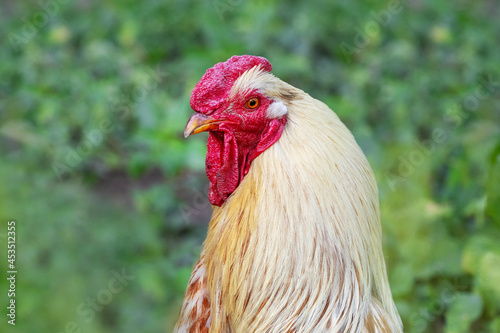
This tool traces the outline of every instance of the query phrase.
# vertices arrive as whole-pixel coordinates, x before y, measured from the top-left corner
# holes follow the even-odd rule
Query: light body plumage
[[[247,174],[233,193],[221,207],[214,207],[206,240],[200,258],[193,272],[175,332],[273,332],[402,332],[402,325],[391,295],[382,250],[380,217],[376,181],[367,160],[351,133],[335,114],[324,104],[302,91],[255,67],[241,75],[232,87],[230,96],[254,88],[279,104],[268,112],[270,117],[287,115],[287,122],[280,139],[254,160]]]

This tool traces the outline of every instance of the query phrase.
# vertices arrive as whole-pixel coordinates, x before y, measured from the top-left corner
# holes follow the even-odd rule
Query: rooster
[[[271,74],[272,65],[263,56],[236,56],[207,70],[192,92],[190,103],[195,112],[186,125],[184,136],[208,131],[206,171],[210,183],[209,196],[213,211],[203,249],[189,281],[175,332],[251,333],[256,332],[402,332],[402,323],[391,296],[382,249],[377,185],[368,162],[349,130],[326,105]]]

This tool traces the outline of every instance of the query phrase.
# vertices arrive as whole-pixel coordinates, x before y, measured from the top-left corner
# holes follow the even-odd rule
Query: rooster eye
[[[253,97],[245,102],[245,108],[249,109],[253,109],[257,108],[260,104],[260,99],[257,97]]]

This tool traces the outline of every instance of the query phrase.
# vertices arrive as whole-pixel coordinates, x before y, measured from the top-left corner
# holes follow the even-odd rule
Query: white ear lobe
[[[281,117],[287,114],[288,112],[286,105],[283,102],[279,101],[273,101],[269,106],[267,110],[267,117],[272,119]]]

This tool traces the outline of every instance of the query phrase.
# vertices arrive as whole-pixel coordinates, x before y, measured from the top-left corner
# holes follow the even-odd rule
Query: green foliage
[[[200,250],[210,212],[203,173],[206,135],[183,140],[182,131],[190,113],[189,93],[206,69],[234,54],[260,54],[270,59],[276,75],[327,103],[349,127],[370,160],[379,184],[386,260],[394,296],[405,325],[405,332],[500,332],[500,101],[500,60],[498,8],[490,1],[394,1],[377,3],[370,1],[251,1],[89,1],[4,1],[0,15],[0,135],[0,221],[0,237],[6,234],[5,220],[16,220],[18,227],[18,330],[29,332],[79,332],[70,325],[74,321],[81,332],[158,332],[170,329],[177,315],[190,270]],[[89,310],[87,299],[105,295],[115,274],[124,268],[135,278],[89,319],[77,309]],[[6,279],[0,280],[0,290],[7,290]],[[7,304],[5,292],[1,293],[0,304]],[[0,270],[6,271],[6,262],[1,259]]]

